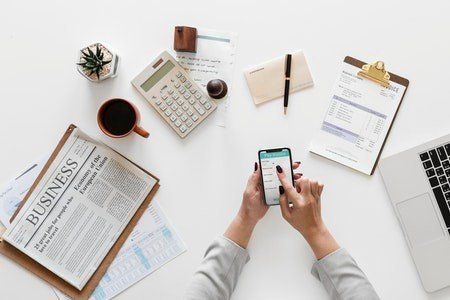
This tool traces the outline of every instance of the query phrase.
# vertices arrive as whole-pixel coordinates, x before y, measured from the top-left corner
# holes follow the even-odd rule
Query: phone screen
[[[278,205],[280,196],[279,189],[281,183],[278,178],[276,168],[277,165],[281,166],[289,181],[293,185],[292,163],[290,149],[286,148],[282,148],[278,149],[264,150],[259,151],[259,158],[262,175],[263,188],[264,188],[265,201],[267,205]]]

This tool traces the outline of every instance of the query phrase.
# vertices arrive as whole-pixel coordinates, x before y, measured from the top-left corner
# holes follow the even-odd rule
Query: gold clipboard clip
[[[360,76],[366,78],[375,82],[383,86],[384,87],[388,87],[389,85],[390,76],[388,72],[385,70],[385,66],[384,62],[380,61],[378,61],[372,64],[366,64],[362,66],[362,70],[358,72],[358,76]]]

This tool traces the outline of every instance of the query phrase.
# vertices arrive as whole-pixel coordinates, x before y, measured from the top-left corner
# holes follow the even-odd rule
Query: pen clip
[[[292,55],[291,54],[287,54],[285,58],[285,78],[290,80],[291,66]]]

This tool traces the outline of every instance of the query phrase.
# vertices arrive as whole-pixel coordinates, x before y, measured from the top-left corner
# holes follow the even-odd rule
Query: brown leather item
[[[388,72],[390,76],[390,81],[395,82],[401,85],[405,86],[405,92],[404,92],[396,111],[390,124],[390,126],[386,134],[386,138],[384,140],[379,152],[373,168],[370,175],[373,175],[374,172],[382,152],[387,139],[389,135],[391,129],[403,100],[409,85],[409,80],[392,73]],[[345,56],[344,62],[350,64],[359,68],[363,68],[361,67],[367,63],[364,62],[349,56]]]
[[[174,50],[180,52],[191,52],[195,53],[196,52],[197,40],[197,29],[192,27],[181,26],[177,26],[175,27],[174,36]]]
[[[146,198],[136,212],[115,243],[81,291],[77,289],[44,267],[28,256],[5,241],[0,239],[0,253],[6,256],[52,285],[67,295],[75,299],[88,299],[99,283],[122,246],[147,208],[153,198],[159,187],[159,179],[135,164],[139,168],[156,179],[157,182]],[[77,127],[74,125],[70,125],[37,178],[23,200],[11,219],[12,221],[29,197],[38,184],[72,132]]]

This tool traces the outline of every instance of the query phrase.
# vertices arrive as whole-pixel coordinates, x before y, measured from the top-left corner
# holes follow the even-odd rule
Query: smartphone
[[[258,153],[259,161],[260,168],[262,173],[262,184],[264,192],[264,200],[267,205],[279,205],[279,197],[280,199],[279,187],[281,183],[278,178],[276,168],[277,165],[281,166],[289,181],[292,186],[294,182],[292,166],[292,161],[291,152],[289,148],[279,148],[275,149],[260,150]]]

